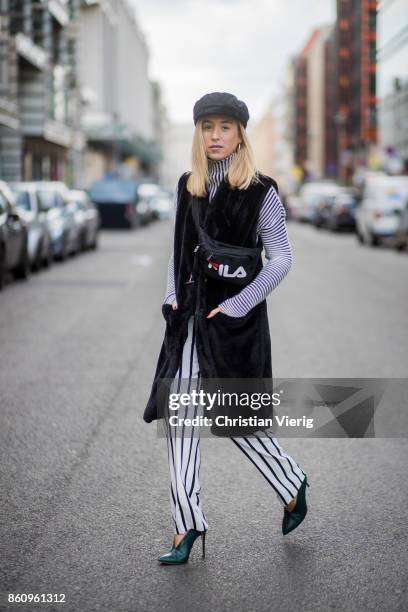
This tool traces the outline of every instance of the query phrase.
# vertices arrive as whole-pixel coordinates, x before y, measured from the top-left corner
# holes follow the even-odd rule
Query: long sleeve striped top
[[[224,313],[232,317],[238,317],[246,315],[252,308],[265,299],[268,294],[281,282],[291,268],[293,260],[293,254],[286,227],[286,211],[275,188],[271,186],[266,195],[262,204],[258,220],[257,232],[261,237],[264,246],[267,262],[251,282],[238,293],[218,305]],[[209,182],[208,189],[209,201],[213,197],[223,177],[236,153],[235,152],[223,160],[209,160]],[[169,260],[166,291],[164,303],[173,303],[176,299],[174,273],[174,258],[172,253]],[[177,196],[176,191],[174,205],[175,212],[173,222],[176,216]]]

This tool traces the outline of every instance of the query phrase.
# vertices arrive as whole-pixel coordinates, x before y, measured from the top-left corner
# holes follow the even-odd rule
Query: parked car
[[[0,181],[0,289],[3,287],[6,273],[10,270],[16,278],[28,279],[30,272],[30,264],[28,246],[28,228],[24,220],[16,206],[14,196],[8,185],[4,181]]]
[[[394,243],[396,233],[400,218],[401,211],[405,207],[408,196],[408,176],[372,176],[367,179],[364,189],[361,204],[356,211],[356,232],[358,240],[362,243],[368,243],[374,246],[384,243]]]
[[[143,223],[147,223],[157,218],[158,218],[154,208],[153,202],[155,198],[159,197],[163,192],[161,188],[158,184],[151,182],[142,182],[138,184],[138,191],[139,201],[138,208],[144,215]]]
[[[150,182],[142,182],[138,184],[138,194],[140,198],[148,199],[161,194],[161,188],[158,184]]]
[[[136,181],[128,179],[106,178],[93,183],[88,192],[91,200],[97,205],[100,216],[101,227],[108,228],[118,228],[122,227],[133,228],[141,225],[143,215],[143,211],[138,210],[137,206],[139,199]]]
[[[316,206],[311,220],[314,226],[319,229],[323,228],[327,228],[328,222],[329,217],[335,200],[336,195],[325,196],[327,197],[322,196]]]
[[[313,218],[313,224],[318,228],[325,228],[334,231],[342,229],[352,229],[355,225],[355,210],[358,200],[358,192],[356,188],[350,187],[339,187],[338,192],[331,195],[323,196],[315,211]]]
[[[98,232],[100,225],[100,215],[97,207],[90,199],[86,191],[80,190],[70,190],[67,195],[68,203],[74,207],[74,215],[76,222],[79,227],[79,242],[81,250],[94,249],[98,247]]]
[[[153,212],[151,206],[151,199],[139,198],[136,207],[137,212],[139,216],[141,225],[146,225],[154,219]]]
[[[293,193],[288,195],[286,199],[286,207],[287,217],[286,215],[287,220],[300,220],[301,206],[301,202],[299,196]]]
[[[335,196],[331,205],[328,209],[325,224],[326,227],[332,231],[349,230],[355,230],[355,216],[358,203],[358,197],[356,193],[345,191]]]
[[[150,201],[150,205],[155,219],[163,220],[172,218],[173,210],[173,199],[165,192],[161,192],[160,194],[153,197]]]
[[[79,250],[79,233],[80,229],[76,222],[74,215],[74,210],[69,206],[68,199],[69,188],[62,181],[35,181],[31,184],[36,188],[42,210],[46,211],[47,219],[52,242],[53,252],[54,258],[64,261],[71,254],[76,254]]]
[[[407,199],[405,207],[400,211],[399,218],[395,235],[394,243],[394,247],[398,250],[403,250],[408,248],[408,201]]]
[[[52,241],[46,211],[41,208],[41,203],[35,186],[29,183],[23,182],[12,182],[10,187],[14,194],[17,207],[21,216],[23,217],[28,227],[28,247],[31,269],[35,271],[39,270],[43,266],[47,267],[53,262],[53,256]]]
[[[341,191],[342,187],[333,181],[321,180],[323,181],[313,181],[305,183],[299,190],[299,201],[298,220],[305,222],[313,222],[317,210],[320,205],[327,202]]]

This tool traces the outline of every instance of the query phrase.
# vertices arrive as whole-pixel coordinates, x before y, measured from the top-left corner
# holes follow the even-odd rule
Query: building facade
[[[295,114],[296,118],[295,155],[296,164],[304,169],[306,176],[316,179],[322,178],[326,173],[325,160],[325,155],[326,69],[326,42],[332,27],[325,25],[313,31],[302,50],[295,60]]]
[[[2,61],[0,103],[0,175],[5,180],[65,180],[68,184],[77,181],[76,173],[81,167],[81,158],[86,144],[80,129],[80,109],[79,92],[75,76],[74,36],[71,26],[79,7],[78,0],[54,0],[48,3],[37,0],[2,0],[0,49]]]
[[[305,169],[307,158],[307,65],[306,56],[302,53],[294,59],[294,152],[295,162],[300,168]]]
[[[383,152],[389,158],[388,163],[393,163],[397,162],[402,171],[408,172],[408,30],[408,3],[403,0],[385,0],[379,3],[378,24],[378,104],[379,126],[379,143]]]
[[[78,26],[78,76],[84,101],[81,124],[88,142],[85,165],[87,185],[108,171],[115,169],[122,174],[138,175],[143,174],[156,175],[161,153],[158,143],[158,121],[156,113],[162,111],[159,88],[149,79],[148,68],[149,53],[144,36],[140,29],[132,6],[125,0],[88,0],[82,4]]]
[[[376,40],[377,0],[337,0],[337,17],[336,26],[337,48],[337,111],[335,118],[337,129],[338,153],[338,175],[345,180],[349,179],[354,168],[360,161],[365,162],[371,145],[377,143],[376,92]]]
[[[159,165],[162,155],[165,114],[159,85],[150,80],[148,72],[148,49],[131,4],[126,0],[0,0],[0,178],[7,180],[64,180],[69,186],[86,187],[94,180],[113,170],[132,176],[147,174],[159,180]]]
[[[334,119],[337,112],[337,80],[335,75],[337,74],[337,47],[336,28],[333,23],[328,33],[325,43],[325,111],[324,139],[325,141],[324,160],[325,176],[329,178],[333,178],[337,176],[338,166],[337,160],[338,152],[337,133],[336,124]]]

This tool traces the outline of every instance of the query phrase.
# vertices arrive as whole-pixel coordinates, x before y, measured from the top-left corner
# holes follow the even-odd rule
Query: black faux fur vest
[[[175,221],[174,244],[175,285],[178,310],[173,310],[170,304],[163,304],[162,312],[166,322],[166,328],[150,394],[143,417],[147,423],[157,419],[157,390],[161,380],[174,378],[180,365],[184,343],[187,337],[189,317],[194,316],[197,288],[200,282],[199,308],[195,318],[197,355],[202,378],[272,378],[271,349],[266,300],[262,301],[242,317],[233,317],[221,312],[209,319],[205,318],[210,311],[226,299],[239,292],[242,288],[222,281],[200,278],[194,283],[188,283],[193,266],[194,252],[198,239],[191,212],[191,196],[185,187],[189,174],[185,172],[179,180],[177,212]],[[222,181],[210,203],[207,197],[199,198],[201,223],[212,238],[232,244],[250,247],[261,246],[261,240],[257,241],[257,228],[259,213],[267,191],[272,186],[278,189],[275,180],[259,173],[260,182],[252,184],[245,190],[231,189],[226,179]],[[259,269],[263,266],[260,260]]]

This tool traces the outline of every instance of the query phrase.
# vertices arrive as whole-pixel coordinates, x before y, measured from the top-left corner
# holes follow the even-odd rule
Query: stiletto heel
[[[307,480],[306,474],[305,477],[298,491],[296,504],[293,510],[290,512],[284,508],[284,514],[282,524],[282,533],[285,535],[300,525],[300,524],[304,519],[307,513],[308,508],[307,506],[305,489],[306,491],[306,486],[310,486]]]
[[[200,531],[193,529],[189,529],[177,546],[173,546],[169,553],[167,553],[158,558],[159,562],[166,564],[180,564],[185,563],[188,561],[191,549],[196,539],[200,536],[202,536],[202,557],[205,558],[205,537],[206,531]]]

